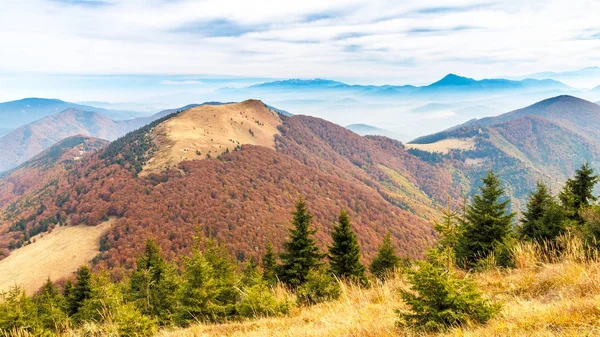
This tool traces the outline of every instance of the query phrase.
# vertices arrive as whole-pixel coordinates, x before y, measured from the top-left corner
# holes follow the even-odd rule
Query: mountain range
[[[226,244],[238,259],[261,253],[269,241],[279,248],[286,233],[294,202],[301,196],[305,197],[313,214],[319,245],[326,247],[336,212],[345,207],[351,216],[366,258],[371,258],[385,233],[390,231],[402,256],[417,257],[435,239],[430,222],[439,216],[439,208],[450,198],[457,207],[462,196],[470,196],[476,191],[481,177],[490,169],[498,173],[513,201],[512,210],[521,211],[527,195],[539,180],[547,181],[555,192],[576,167],[587,161],[598,170],[600,162],[600,106],[575,97],[562,95],[496,117],[475,119],[442,132],[419,138],[407,144],[379,135],[362,136],[348,129],[367,134],[383,131],[368,125],[351,125],[345,128],[320,118],[300,115],[288,116],[257,100],[229,103],[196,104],[162,112],[146,120],[114,121],[94,112],[68,110],[16,130],[21,140],[39,140],[72,132],[100,135],[114,140],[110,143],[83,135],[67,138],[0,177],[0,254],[5,256],[25,245],[33,244],[33,237],[60,225],[108,226],[95,265],[118,275],[131,268],[147,237],[154,237],[170,260],[188,251],[198,230]]]
[[[500,79],[489,79],[477,80],[453,74],[449,74],[440,80],[425,86],[401,85],[383,85],[379,86],[371,85],[352,85],[341,82],[319,78],[310,80],[292,79],[279,81],[267,82],[240,89],[221,89],[227,91],[258,92],[268,91],[276,92],[304,91],[308,92],[315,91],[322,93],[341,92],[370,96],[409,95],[414,97],[458,93],[464,95],[514,91],[519,91],[523,92],[539,90],[567,90],[571,88],[566,85],[555,80],[545,79],[541,80],[535,79],[514,80]]]

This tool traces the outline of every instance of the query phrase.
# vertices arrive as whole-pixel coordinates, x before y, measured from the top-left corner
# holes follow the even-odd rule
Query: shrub
[[[297,289],[297,299],[299,304],[310,305],[337,299],[340,295],[341,290],[338,281],[328,272],[322,268],[311,270],[308,274],[305,283]]]
[[[420,262],[415,269],[407,270],[408,279],[412,287],[412,291],[401,290],[401,296],[411,310],[405,311],[397,311],[400,317],[399,324],[418,330],[433,331],[440,331],[450,327],[459,326],[470,323],[485,323],[501,308],[486,299],[477,290],[473,282],[467,278],[460,279],[440,266],[429,262]]]
[[[237,311],[240,316],[249,318],[260,316],[272,316],[289,313],[290,303],[287,298],[282,300],[278,299],[272,289],[268,286],[266,281],[261,280],[256,284],[242,290],[242,298],[240,302],[237,306]]]

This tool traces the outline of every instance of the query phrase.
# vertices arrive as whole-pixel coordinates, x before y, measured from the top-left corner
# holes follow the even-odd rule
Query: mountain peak
[[[215,157],[225,152],[230,152],[245,144],[274,148],[274,136],[279,133],[277,127],[282,123],[278,113],[267,107],[262,101],[253,99],[237,103],[214,105],[203,105],[191,108],[163,121],[154,128],[149,134],[158,148],[146,165],[144,172],[148,173],[160,170],[186,160],[196,160]]]
[[[440,80],[436,82],[429,85],[429,87],[450,86],[463,86],[470,85],[476,82],[478,82],[477,81],[471,78],[469,78],[450,73]]]

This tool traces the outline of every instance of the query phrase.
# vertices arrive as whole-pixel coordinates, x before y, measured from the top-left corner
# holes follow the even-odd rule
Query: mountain
[[[6,134],[11,132],[12,130],[13,129],[5,128],[0,128],[0,137]]]
[[[499,91],[532,90],[555,90],[568,89],[568,86],[553,80],[543,80],[527,79],[519,81],[515,81],[503,79],[491,79],[475,80],[471,78],[464,77],[453,74],[449,74],[442,79],[427,86],[422,87],[416,92],[419,94],[429,94],[443,92],[448,93],[458,91],[462,93],[469,92],[495,92]]]
[[[132,111],[108,110],[106,109],[72,103],[56,99],[32,98],[26,98],[20,100],[0,103],[0,118],[3,123],[3,127],[10,128],[15,128],[68,109],[97,112],[109,118],[116,119],[130,119],[140,115],[140,113]]]
[[[85,157],[107,146],[109,142],[104,140],[80,135],[65,138],[26,162],[11,170],[0,175],[0,208],[4,207],[15,198],[23,195],[32,190],[38,189],[48,184],[51,179],[66,173],[71,166]]]
[[[159,242],[168,258],[174,259],[189,250],[198,231],[225,243],[238,259],[261,253],[268,241],[280,248],[288,230],[291,212],[298,197],[305,196],[313,216],[318,240],[323,249],[328,242],[332,224],[340,209],[347,207],[367,259],[373,256],[379,243],[388,230],[394,236],[398,251],[405,256],[420,256],[424,248],[434,240],[430,221],[439,214],[435,206],[446,201],[448,194],[458,197],[465,182],[460,172],[449,173],[442,165],[429,164],[410,154],[400,142],[379,136],[362,137],[338,125],[313,117],[280,115],[259,101],[251,100],[233,104],[197,106],[181,112],[174,112],[118,139],[105,148],[71,165],[65,173],[55,176],[51,183],[11,196],[10,206],[0,207],[0,249],[6,255],[28,243],[27,233],[38,233],[59,223],[94,226],[113,218],[111,229],[102,238],[101,253],[94,261],[96,266],[108,268],[115,276],[131,268],[147,237],[153,237]]]
[[[345,127],[346,128],[362,136],[373,135],[380,136],[384,136],[393,139],[402,141],[405,137],[399,134],[395,133],[391,131],[380,128],[365,124],[352,124]]]
[[[20,127],[0,138],[0,144],[5,150],[0,156],[0,172],[11,169],[51,146],[62,139],[79,134],[110,140],[114,140],[130,131],[140,128],[152,122],[175,112],[206,104],[225,104],[217,102],[209,102],[200,104],[192,104],[176,109],[168,109],[147,117],[142,117],[126,120],[113,120],[99,113],[91,111],[84,111],[73,109],[69,109]]]
[[[592,135],[595,137],[600,137],[600,106],[585,100],[576,97],[565,95],[559,96],[544,100],[527,107],[494,117],[490,117],[467,122],[462,126],[488,126],[511,120],[518,119],[527,116],[538,116],[555,122],[583,134]]]
[[[250,86],[250,88],[275,89],[293,90],[298,88],[309,89],[321,89],[325,88],[346,87],[350,86],[341,82],[330,80],[317,78],[317,79],[306,80],[298,79],[292,79],[277,81],[267,82]]]
[[[587,88],[598,85],[598,78],[600,78],[600,67],[588,67],[582,69],[560,72],[544,72],[532,74],[520,77],[520,79],[530,78],[535,79],[554,79],[575,87]]]
[[[109,140],[113,140],[131,130],[126,123],[114,121],[96,112],[69,109],[62,112],[41,119],[32,123],[20,127],[0,138],[0,147],[4,149],[0,155],[0,172],[11,169],[31,158],[64,138],[80,134]]]
[[[537,103],[527,107],[497,116],[470,121],[464,124],[439,133],[419,138],[411,142],[410,147],[419,151],[438,152],[461,161],[465,166],[463,172],[473,181],[490,169],[496,171],[507,184],[507,190],[514,199],[515,209],[523,208],[523,202],[538,180],[551,184],[555,193],[569,175],[584,162],[590,162],[596,169],[600,168],[600,106],[572,96],[558,96]],[[425,157],[432,156],[418,152],[414,152]]]

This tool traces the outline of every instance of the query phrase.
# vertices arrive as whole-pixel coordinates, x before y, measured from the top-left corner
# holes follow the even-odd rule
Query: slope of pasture
[[[27,293],[31,294],[38,290],[48,277],[54,281],[67,277],[77,270],[80,266],[91,261],[99,252],[101,236],[108,231],[115,219],[111,219],[96,226],[69,226],[57,227],[50,233],[41,234],[33,238],[32,243],[14,251],[6,258],[0,261],[0,292],[6,290],[15,285],[22,285]]]
[[[248,100],[240,103],[220,105],[207,105],[191,108],[159,125],[153,132],[152,138],[159,145],[160,149],[148,162],[144,168],[144,172],[160,171],[185,160],[196,160],[219,155],[226,151],[232,151],[239,145],[248,144],[274,148],[274,136],[279,133],[276,127],[282,123],[279,115],[257,100]]]

